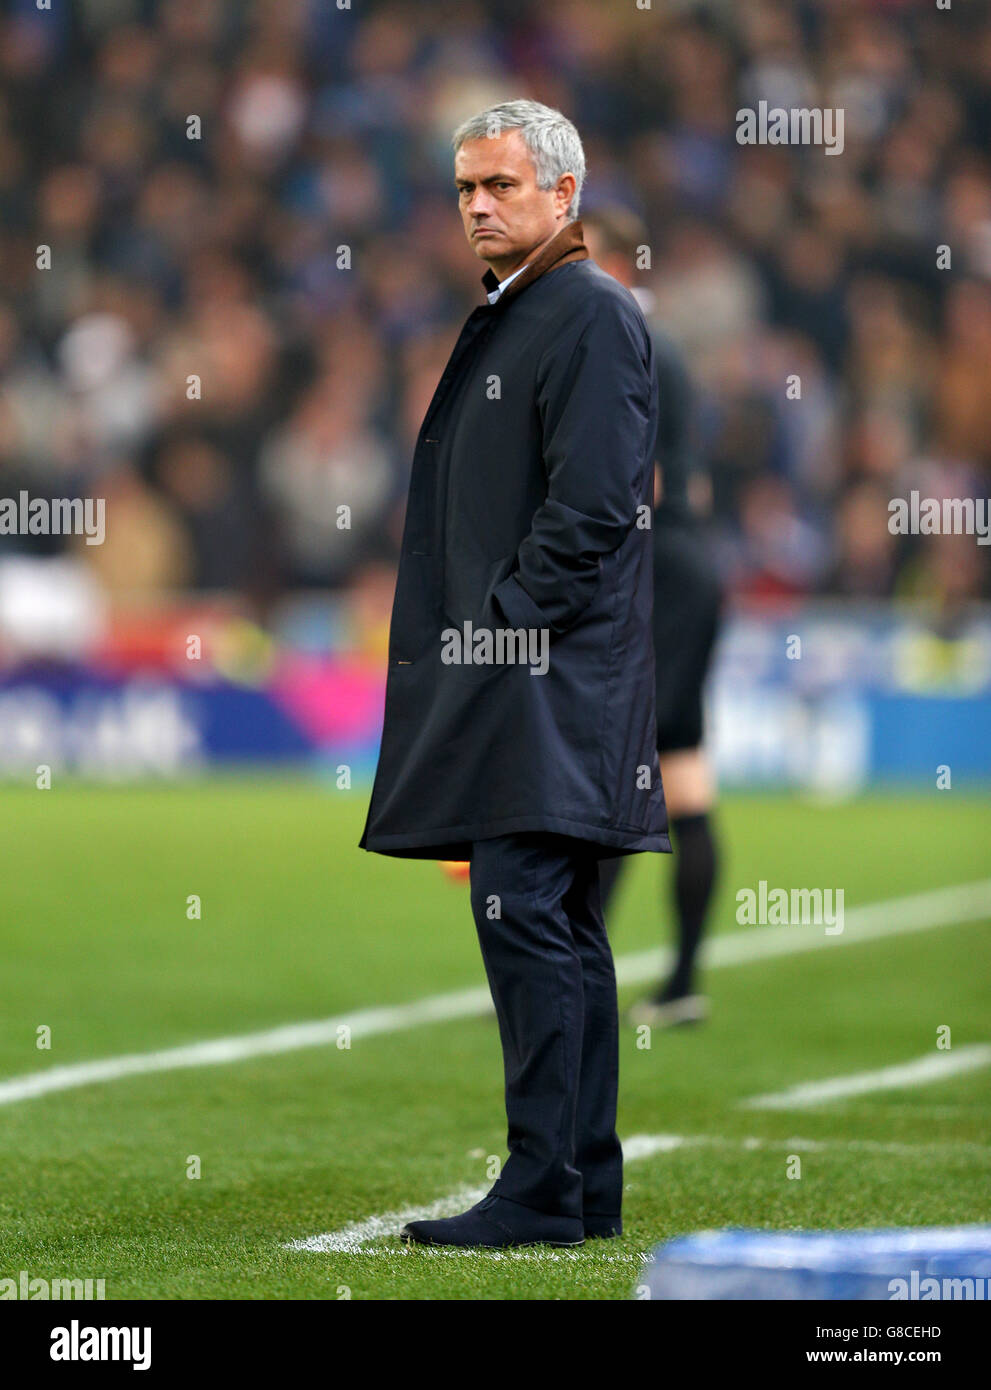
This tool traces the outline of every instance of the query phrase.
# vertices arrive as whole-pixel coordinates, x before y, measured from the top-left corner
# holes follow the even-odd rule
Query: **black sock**
[[[708,814],[703,813],[673,819],[670,826],[674,834],[674,900],[678,918],[679,940],[675,968],[661,998],[667,1000],[678,998],[692,992],[695,963],[715,880],[717,860],[716,846]]]

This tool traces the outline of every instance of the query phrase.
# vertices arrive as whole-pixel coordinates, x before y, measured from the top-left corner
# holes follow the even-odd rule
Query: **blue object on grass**
[[[737,1229],[704,1232],[668,1241],[656,1249],[638,1285],[638,1296],[666,1300],[881,1300],[988,1299],[991,1295],[991,1224],[971,1226],[811,1232],[785,1232]]]

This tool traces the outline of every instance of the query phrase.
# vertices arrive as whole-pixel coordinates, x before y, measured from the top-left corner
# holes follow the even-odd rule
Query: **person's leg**
[[[473,846],[471,865],[471,901],[485,967],[498,1019],[504,1062],[509,1157],[491,1192],[542,1213],[578,1218],[582,1215],[582,1178],[575,1161],[576,1121],[581,1067],[584,1010],[583,967],[563,903],[576,873],[576,859],[562,837],[523,835],[477,841]]]
[[[616,1127],[618,1081],[618,1012],[616,978],[601,905],[598,863],[587,851],[578,861],[578,871],[564,903],[581,963],[584,999],[584,1021],[576,1129],[576,1163],[583,1180],[583,1215],[587,1236],[621,1233],[622,1180],[622,1150]]]
[[[701,1021],[708,1015],[708,1001],[694,992],[697,959],[715,881],[718,855],[709,812],[714,799],[713,781],[703,749],[699,746],[659,752],[662,780],[665,790],[674,856],[673,895],[678,932],[674,966],[666,982],[659,983],[652,995],[633,1005],[626,1016],[632,1024],[660,1027]]]
[[[678,927],[678,944],[675,965],[667,984],[657,997],[666,1002],[692,994],[696,961],[715,881],[717,866],[717,850],[709,813],[715,796],[712,779],[703,749],[695,748],[661,754],[661,769],[669,810],[674,852],[673,895]]]
[[[716,847],[709,817],[705,813],[673,819],[672,824],[676,853],[674,883],[674,898],[678,922],[678,945],[675,965],[661,996],[665,1002],[691,995],[694,991],[696,961],[715,881],[716,867]]]

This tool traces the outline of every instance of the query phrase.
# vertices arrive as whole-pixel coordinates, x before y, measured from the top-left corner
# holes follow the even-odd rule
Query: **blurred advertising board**
[[[326,597],[294,600],[263,628],[249,618],[238,599],[191,600],[96,617],[80,596],[52,618],[32,590],[30,622],[0,581],[0,777],[27,781],[39,766],[99,779],[179,776],[220,767],[295,765],[362,781],[374,771],[383,708],[386,629],[348,621],[341,602]],[[709,738],[721,784],[727,787],[798,787],[841,796],[875,784],[906,783],[919,787],[991,781],[991,612],[978,606],[942,624],[920,610],[805,604],[781,611],[740,610],[727,620],[719,643],[707,704]]]

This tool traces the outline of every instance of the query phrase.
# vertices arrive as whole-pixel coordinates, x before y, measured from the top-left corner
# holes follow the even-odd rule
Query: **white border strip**
[[[0,1081],[0,1106],[89,1085],[107,1083],[132,1076],[233,1063],[260,1056],[274,1055],[336,1043],[341,1027],[348,1027],[352,1038],[376,1036],[414,1027],[487,1014],[492,1008],[487,986],[432,996],[405,1004],[364,1009],[324,1019],[168,1048],[52,1068]],[[704,954],[707,968],[741,965],[765,959],[986,919],[991,915],[991,883],[990,879],[869,904],[846,912],[843,934],[828,936],[813,926],[758,927],[714,938]],[[657,979],[671,953],[653,950],[621,956],[616,961],[617,980],[622,986]]]

